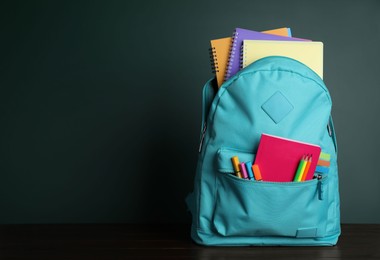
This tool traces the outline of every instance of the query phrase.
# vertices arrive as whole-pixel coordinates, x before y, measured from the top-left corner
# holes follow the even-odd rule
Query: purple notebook
[[[226,71],[225,80],[227,80],[238,72],[240,68],[240,52],[243,40],[268,40],[291,41],[311,41],[304,39],[282,36],[274,35],[270,34],[253,31],[239,28],[236,28],[233,35],[232,43],[227,67]]]

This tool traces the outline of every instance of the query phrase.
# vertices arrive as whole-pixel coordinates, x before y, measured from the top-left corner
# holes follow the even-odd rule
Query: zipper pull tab
[[[207,127],[206,123],[205,121],[204,126],[202,132],[200,143],[198,152],[200,153],[202,149],[203,143],[204,140]]]
[[[330,121],[327,125],[327,128],[329,136],[332,137],[332,130],[330,125]]]
[[[318,196],[319,200],[323,200],[324,198],[324,189],[321,179],[322,181],[322,175],[320,174],[319,173],[317,177],[318,181]]]

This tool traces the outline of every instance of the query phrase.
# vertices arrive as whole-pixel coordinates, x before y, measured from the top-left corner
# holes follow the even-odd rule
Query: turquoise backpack
[[[197,243],[203,245],[254,246],[274,245],[299,246],[331,246],[336,244],[340,233],[340,207],[338,181],[337,152],[336,139],[331,114],[332,101],[329,93],[322,79],[307,66],[295,60],[286,57],[272,56],[257,61],[242,70],[223,84],[215,94],[212,80],[207,82],[203,90],[202,125],[199,153],[193,192],[187,197],[186,201],[192,216],[191,238]],[[254,161],[261,133],[274,135],[319,145],[322,151],[331,155],[329,172],[317,178],[302,182],[270,182],[241,179],[232,174],[234,170],[231,161],[232,156],[237,155],[241,161]]]

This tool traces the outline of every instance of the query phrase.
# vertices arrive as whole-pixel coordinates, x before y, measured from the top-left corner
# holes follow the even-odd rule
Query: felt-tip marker
[[[251,180],[255,180],[254,177],[252,169],[252,163],[253,162],[249,161],[245,163],[247,172],[248,174],[248,178]]]
[[[233,156],[231,159],[235,175],[240,178],[242,178],[241,173],[239,167],[239,160],[237,156]]]
[[[248,179],[248,175],[246,170],[246,166],[244,162],[243,162],[239,164],[239,166],[242,178],[247,179]]]
[[[255,177],[255,180],[260,181],[262,181],[262,177],[261,172],[258,165],[257,164],[253,164],[255,165],[252,165],[252,169]]]

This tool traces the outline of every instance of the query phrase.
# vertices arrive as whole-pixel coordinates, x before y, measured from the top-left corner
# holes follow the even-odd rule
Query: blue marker
[[[252,163],[253,162],[249,161],[245,163],[248,175],[248,178],[251,180],[255,180],[254,177],[252,170]]]

